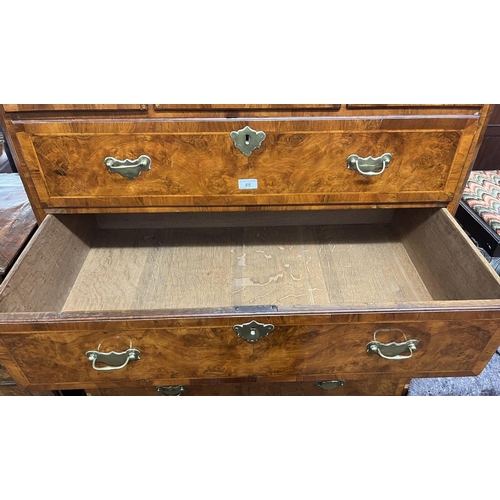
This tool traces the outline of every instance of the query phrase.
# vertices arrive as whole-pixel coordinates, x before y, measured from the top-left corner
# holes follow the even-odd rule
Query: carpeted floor
[[[432,378],[426,379],[414,379],[411,381],[408,393],[409,396],[500,396],[500,353],[500,349],[492,358],[481,374],[475,377]]]
[[[481,374],[475,377],[434,378],[422,379],[414,379],[411,381],[408,393],[409,396],[500,396],[500,346]],[[495,271],[500,275],[500,258],[492,258],[481,248],[479,250],[488,261]]]

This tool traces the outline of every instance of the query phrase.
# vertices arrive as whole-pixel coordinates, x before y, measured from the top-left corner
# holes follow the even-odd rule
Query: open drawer
[[[127,387],[193,383],[207,381],[308,381],[334,379],[401,378],[434,376],[473,375],[481,371],[500,342],[500,280],[445,209],[402,209],[305,212],[134,215],[48,215],[0,289],[0,360],[20,385],[52,388]]]

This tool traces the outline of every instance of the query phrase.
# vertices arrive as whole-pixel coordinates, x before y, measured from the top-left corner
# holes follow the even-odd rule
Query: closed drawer
[[[51,391],[31,391],[18,386],[11,376],[4,367],[0,363],[0,396],[27,396],[31,395],[35,396],[50,395],[54,395]]]
[[[8,387],[12,385],[15,385],[15,383],[11,376],[2,364],[0,364],[0,387]]]
[[[67,112],[72,111],[115,111],[138,110],[146,111],[148,105],[142,104],[3,104],[2,106],[5,112],[40,112],[63,111]]]
[[[500,281],[445,209],[407,209],[323,213],[318,225],[280,226],[267,219],[266,228],[247,220],[247,227],[208,227],[212,218],[203,218],[203,228],[187,228],[187,218],[180,229],[170,228],[168,215],[152,227],[111,228],[109,219],[101,230],[98,217],[91,215],[48,216],[0,289],[0,358],[18,384],[41,388],[124,387],[197,383],[201,381],[241,379],[282,382],[332,379],[360,380],[370,378],[394,379],[433,376],[473,375],[481,371],[499,344]],[[124,355],[114,360],[113,370],[103,370],[102,354],[130,352],[136,348],[139,360]],[[99,359],[92,359],[91,350],[99,353]]]
[[[102,323],[95,324],[96,331],[70,330],[71,326],[51,326],[52,333],[26,331],[4,336],[2,342],[24,377],[18,382],[40,389],[64,389],[92,387],[131,387],[148,385],[196,385],[214,380],[220,383],[236,379],[247,379],[254,382],[307,380],[311,382],[334,379],[354,380],[451,376],[469,376],[478,374],[483,369],[482,354],[488,350],[490,359],[494,348],[492,338],[498,327],[498,319],[469,320],[458,313],[458,320],[450,319],[452,315],[435,314],[427,321],[411,321],[408,315],[395,322],[384,321],[373,315],[364,315],[360,323],[343,323],[334,317],[288,318],[255,316],[224,321],[200,321],[178,320],[185,327],[167,326],[156,327],[151,323],[134,321],[136,329],[130,330],[122,323],[111,324],[106,330]],[[412,358],[408,349],[402,350],[401,356],[409,359],[385,359],[377,354],[367,352],[367,347],[375,337],[383,342],[402,342],[406,339],[419,341]],[[253,345],[238,337],[233,330],[233,325],[254,320],[275,326],[273,333]],[[96,351],[104,355],[125,353],[118,362],[111,362],[103,356],[94,365],[89,353]],[[127,358],[132,349],[137,350],[138,358]],[[197,325],[211,322],[213,327]]]
[[[398,380],[373,380],[335,381],[330,381],[283,383],[229,383],[170,386],[123,388],[108,389],[104,388],[87,391],[89,395],[114,396],[171,396],[175,395],[190,396],[367,396],[371,395],[390,396],[402,395],[406,394],[409,381],[404,379]]]
[[[153,109],[160,111],[195,111],[218,110],[234,110],[238,111],[243,110],[260,111],[264,110],[273,111],[298,110],[319,110],[338,111],[342,105],[338,104],[266,104],[184,104],[155,104]]]
[[[17,133],[23,156],[43,206],[50,209],[79,208],[91,209],[150,208],[208,207],[288,205],[292,206],[368,204],[431,203],[444,205],[451,200],[461,177],[479,117],[458,115],[453,117],[383,117],[294,118],[259,120],[208,119],[204,120],[183,119],[111,121],[16,121]],[[247,128],[266,134],[260,145],[247,156],[235,146],[230,134],[239,130],[243,143],[263,139],[263,134],[256,138]],[[126,167],[119,162],[130,160]]]

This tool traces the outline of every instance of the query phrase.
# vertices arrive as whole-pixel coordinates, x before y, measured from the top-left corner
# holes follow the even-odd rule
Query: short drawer
[[[42,203],[47,208],[116,208],[193,207],[202,206],[217,207],[263,205],[325,205],[421,203],[447,204],[451,200],[461,177],[479,117],[458,115],[454,117],[362,117],[312,118],[191,120],[187,119],[143,120],[123,122],[107,121],[17,121],[17,137],[23,157]]]
[[[233,378],[280,382],[378,378],[391,379],[434,376],[473,375],[482,370],[499,344],[500,280],[445,209],[404,209],[385,212],[386,220],[379,221],[381,210],[323,213],[329,223],[313,225],[275,225],[258,226],[251,222],[242,227],[206,227],[212,218],[204,218],[203,227],[170,228],[168,216],[154,227],[99,227],[99,217],[92,215],[48,215],[0,289],[0,358],[18,384],[41,388],[123,387],[188,384],[212,380],[229,381]]]
[[[147,109],[147,105],[143,104],[3,104],[2,106],[5,112],[45,112],[62,111],[66,112],[97,111],[116,111],[139,110],[144,111]]]

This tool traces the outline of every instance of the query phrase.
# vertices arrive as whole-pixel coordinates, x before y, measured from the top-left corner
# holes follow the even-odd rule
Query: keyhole
[[[245,137],[245,144],[248,145],[250,144],[250,138],[249,134],[246,134]]]
[[[250,335],[255,336],[256,334],[256,330],[252,328],[250,332]]]

